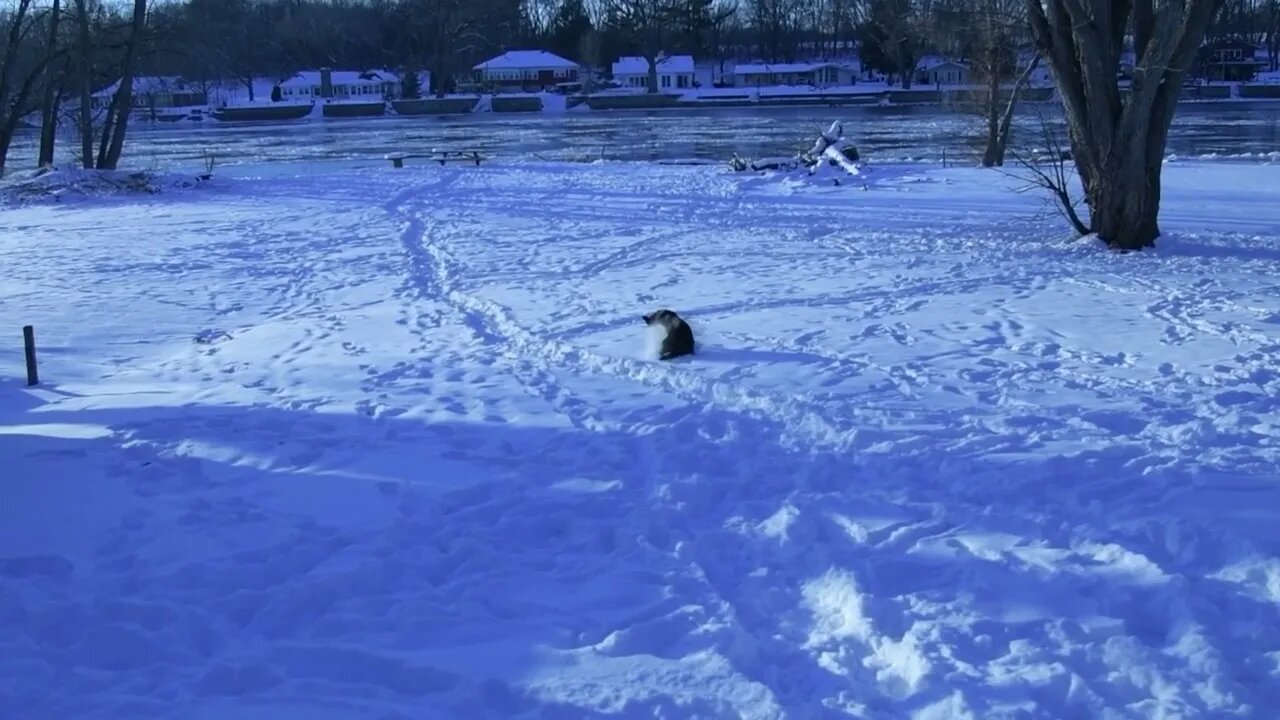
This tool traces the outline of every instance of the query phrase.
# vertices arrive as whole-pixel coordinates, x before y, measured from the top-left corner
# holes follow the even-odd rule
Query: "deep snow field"
[[[833,188],[709,167],[492,162],[479,167],[284,167],[161,192],[21,203],[0,210],[0,709],[4,720],[560,718],[1274,718],[1280,695],[1280,165],[1173,162],[1166,167],[1164,238],[1156,251],[1125,256],[1070,239],[1026,182],[992,171],[875,165],[862,183]],[[640,315],[664,306],[685,314],[700,339],[699,355],[664,364],[649,358]],[[22,381],[21,324],[36,325],[43,385],[29,392]]]

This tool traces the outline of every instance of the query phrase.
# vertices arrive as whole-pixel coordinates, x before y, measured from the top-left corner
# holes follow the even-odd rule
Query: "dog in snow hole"
[[[655,333],[660,342],[658,350],[658,356],[660,360],[669,360],[680,356],[693,354],[695,342],[691,328],[676,312],[666,309],[662,309],[642,317],[644,321]]]

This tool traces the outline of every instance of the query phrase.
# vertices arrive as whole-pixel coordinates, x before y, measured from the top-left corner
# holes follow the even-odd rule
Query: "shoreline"
[[[313,177],[352,176],[369,177],[401,174],[412,177],[437,169],[433,162],[423,161],[395,170],[381,155],[361,158],[297,161],[255,161],[223,164],[207,182],[218,183]],[[477,170],[469,167],[465,171],[488,175],[512,171],[569,172],[587,166],[617,168],[619,172],[644,166],[678,168],[697,173],[710,172],[740,179],[787,176],[788,172],[768,170],[733,172],[726,162],[694,158],[577,160],[573,159],[544,159],[532,157],[492,158]],[[946,161],[940,158],[887,157],[860,164],[867,177],[873,181],[886,176],[893,177],[905,170],[915,172],[1000,171],[979,166],[976,158],[971,162]],[[200,185],[195,179],[199,173],[174,163],[165,167],[149,169],[126,167],[118,171],[83,171],[68,165],[55,166],[53,178],[123,177],[143,171],[158,185],[188,191]],[[1219,168],[1230,165],[1259,168],[1280,166],[1280,151],[1270,153],[1192,156],[1167,153],[1163,161],[1166,171],[1177,173],[1195,172],[1199,168]],[[0,208],[5,206],[5,193],[33,183],[39,176],[33,171],[16,171],[0,181]]]
[[[316,120],[400,118],[419,117],[456,117],[481,114],[524,115],[551,115],[667,111],[687,112],[714,109],[799,109],[815,107],[846,108],[875,108],[936,107],[947,110],[965,102],[967,94],[978,88],[876,88],[863,91],[843,87],[832,91],[788,91],[782,87],[759,89],[717,89],[715,94],[699,95],[604,93],[586,96],[565,96],[552,93],[458,94],[441,97],[386,101],[383,111],[364,116],[324,111],[328,105],[343,106],[341,102],[317,104],[311,111],[294,118],[276,118],[281,107],[267,102],[218,108],[210,106],[164,109],[138,109],[136,121],[157,124],[200,124],[235,125],[267,123],[285,125]],[[1241,87],[1214,85],[1187,89],[1178,101],[1178,105],[1256,105],[1267,107],[1280,103],[1280,86],[1262,85]],[[1036,87],[1020,102],[1033,105],[1058,102],[1053,88]],[[1243,96],[1239,92],[1252,88],[1276,95]],[[235,120],[216,117],[229,111],[244,116]],[[402,112],[396,105],[416,107],[416,112]]]

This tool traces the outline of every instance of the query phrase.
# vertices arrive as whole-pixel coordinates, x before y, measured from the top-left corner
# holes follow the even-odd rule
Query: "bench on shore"
[[[478,166],[485,157],[475,150],[434,150],[424,153],[388,153],[385,158],[391,161],[394,168],[402,168],[406,159],[427,159],[436,161],[443,166],[448,162],[469,160]]]

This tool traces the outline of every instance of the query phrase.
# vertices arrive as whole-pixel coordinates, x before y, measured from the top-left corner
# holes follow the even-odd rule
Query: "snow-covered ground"
[[[1269,717],[1280,704],[1280,167],[1178,162],[1166,168],[1165,238],[1156,252],[1124,256],[1068,240],[1020,180],[973,169],[875,166],[864,186],[825,187],[704,167],[490,163],[483,166],[334,169],[281,166],[154,194],[27,204],[0,212],[0,324],[13,332],[0,349],[0,718],[110,718],[996,718]],[[701,342],[697,356],[663,364],[648,358],[641,314],[665,306],[685,314]],[[36,325],[44,385],[25,390],[17,328]]]

